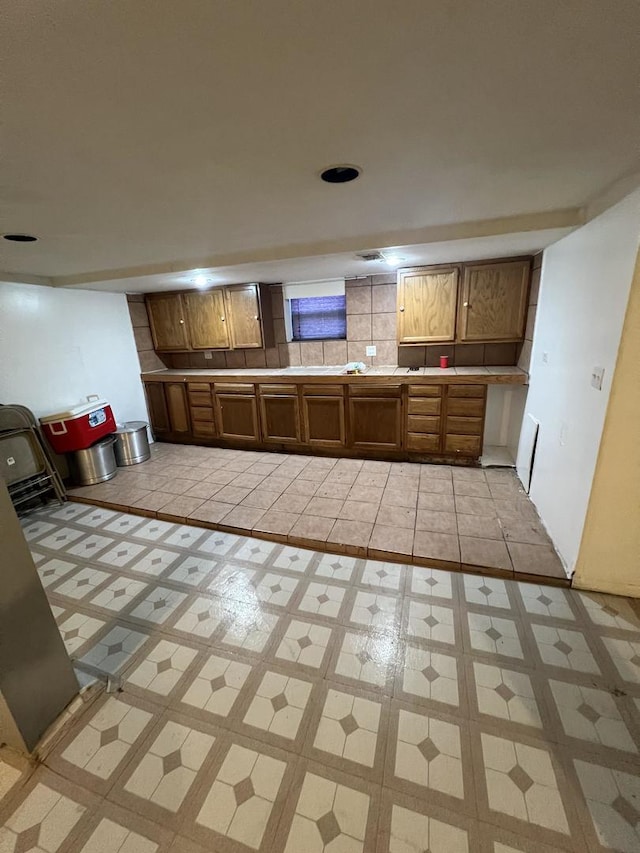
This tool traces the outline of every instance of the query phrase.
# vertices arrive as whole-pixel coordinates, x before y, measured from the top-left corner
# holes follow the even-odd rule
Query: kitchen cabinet
[[[270,295],[266,285],[249,284],[220,287],[204,291],[186,291],[168,294],[146,294],[147,310],[155,349],[159,352],[173,352],[262,348],[273,346],[274,340]]]
[[[170,382],[165,384],[165,395],[171,432],[176,435],[187,435],[190,431],[190,421],[187,400],[187,394],[185,383],[181,382]]]
[[[303,441],[310,446],[323,447],[343,447],[346,441],[345,418],[345,405],[343,387],[339,385],[333,386],[317,385],[304,385],[302,391],[302,413],[304,432]]]
[[[398,273],[398,344],[419,344],[454,341],[456,332],[456,316],[459,270],[457,266],[452,267],[422,268],[403,270]]]
[[[442,450],[442,403],[443,385],[409,385],[407,391],[406,440],[406,450],[424,453],[436,453]]]
[[[230,321],[231,337],[231,344],[233,348],[263,348],[263,339],[261,317],[261,310],[258,287],[255,283],[225,288],[225,300]]]
[[[369,450],[400,450],[402,446],[401,397],[401,386],[371,386],[354,389],[349,387],[349,446],[354,449]]]
[[[218,433],[221,438],[237,441],[257,443],[260,439],[256,396],[254,385],[246,383],[214,383],[215,410],[218,427]]]
[[[478,457],[482,451],[486,402],[486,386],[480,385],[460,385],[447,386],[445,405],[446,412],[444,428],[443,449],[444,453],[473,457]]]
[[[230,349],[229,325],[227,321],[225,299],[223,289],[219,288],[214,290],[203,292],[186,292],[182,297],[185,309],[190,346],[194,350]]]
[[[158,438],[167,435],[171,430],[163,382],[148,382],[144,384],[151,426],[154,436]]]
[[[291,385],[264,384],[259,386],[260,416],[262,440],[267,443],[287,444],[301,442],[301,431],[299,399],[296,385]]]
[[[146,296],[146,303],[155,351],[162,352],[181,351],[190,349],[183,301],[181,294],[152,294]]]
[[[188,383],[187,387],[189,408],[193,435],[205,437],[215,437],[217,433],[216,430],[213,403],[212,390],[209,383]]]
[[[465,264],[459,318],[459,340],[465,342],[492,341],[497,342],[523,339],[524,333],[530,275],[530,259],[509,262],[469,265]]]
[[[145,389],[152,429],[156,437],[187,437],[191,431],[191,424],[187,401],[187,392],[184,382],[145,382]]]

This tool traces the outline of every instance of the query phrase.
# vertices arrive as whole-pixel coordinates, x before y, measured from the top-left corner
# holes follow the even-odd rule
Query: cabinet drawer
[[[209,383],[203,383],[189,382],[187,385],[188,390],[191,392],[205,392],[210,393],[210,387]]]
[[[447,403],[447,415],[453,416],[482,417],[484,413],[485,403],[484,399],[464,398],[450,398]]]
[[[445,452],[452,453],[458,453],[462,455],[479,456],[481,449],[481,436],[458,435],[448,434],[445,437]]]
[[[446,428],[447,434],[472,435],[482,435],[483,422],[482,418],[447,417]]]
[[[343,396],[344,386],[342,385],[331,385],[318,384],[314,385],[303,385],[303,396]]]
[[[441,400],[438,398],[414,398],[410,397],[408,401],[408,413],[411,415],[439,415],[441,410]]]
[[[193,426],[193,435],[214,436],[216,433],[215,426],[213,422],[198,421],[194,421]]]
[[[297,390],[296,385],[274,384],[262,384],[258,386],[260,391],[261,395],[297,395]]]
[[[192,407],[205,406],[212,406],[212,399],[208,388],[207,391],[197,392],[189,391],[189,402]]]
[[[352,397],[372,397],[376,398],[385,397],[399,397],[401,392],[401,385],[373,385],[356,387],[355,385],[349,385],[349,395]]]
[[[408,386],[409,396],[438,397],[440,397],[442,392],[442,385],[412,384]]]
[[[449,397],[476,398],[484,398],[486,391],[486,385],[473,385],[451,384],[448,388]]]
[[[213,407],[191,407],[191,417],[194,422],[198,421],[213,422],[214,418],[213,411]]]
[[[434,416],[420,416],[410,415],[407,419],[407,429],[409,432],[422,433],[438,433],[439,435],[441,421],[440,417]]]
[[[215,383],[214,388],[216,393],[229,394],[254,394],[254,385],[251,383]]]
[[[440,436],[431,434],[413,433],[407,433],[406,445],[406,449],[410,451],[427,452],[439,452],[440,448]]]

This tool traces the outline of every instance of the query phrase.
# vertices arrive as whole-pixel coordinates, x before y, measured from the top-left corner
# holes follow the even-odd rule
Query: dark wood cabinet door
[[[165,396],[164,383],[160,382],[148,382],[144,384],[146,395],[150,420],[153,433],[156,437],[160,437],[169,433],[171,430],[168,411]]]
[[[530,260],[525,260],[489,264],[465,265],[460,312],[459,339],[463,341],[507,341],[523,339],[524,331],[530,274]]]
[[[215,397],[216,411],[220,438],[257,442],[260,438],[257,413],[256,395],[225,393],[216,392]]]
[[[301,443],[300,407],[296,387],[278,394],[277,389],[271,386],[266,393],[260,392],[260,407],[262,439],[266,442],[281,443]]]
[[[315,395],[303,397],[303,414],[305,443],[314,446],[344,446],[346,441],[345,426],[345,406],[343,396],[328,396]]]
[[[379,449],[384,450],[400,450],[402,446],[401,400],[399,395],[382,397],[370,396],[351,396],[349,400],[349,443],[352,448],[367,450]]]
[[[456,330],[456,316],[459,272],[458,267],[432,269],[411,269],[400,272],[398,282],[398,343],[412,344],[448,341],[454,341]]]
[[[173,382],[169,383],[165,383],[165,393],[171,432],[178,435],[190,433],[190,421],[187,397],[187,390],[184,383]]]
[[[227,308],[227,314],[230,326],[231,347],[236,348],[261,348],[263,344],[259,289],[256,284],[233,286],[225,288],[225,296]]]
[[[226,315],[226,308],[224,296],[224,291],[220,289],[198,293],[190,292],[183,295],[189,337],[192,350],[226,349],[230,348],[229,325]]]
[[[154,347],[158,351],[184,351],[190,349],[182,297],[180,294],[165,295],[161,294],[148,295],[146,301]]]

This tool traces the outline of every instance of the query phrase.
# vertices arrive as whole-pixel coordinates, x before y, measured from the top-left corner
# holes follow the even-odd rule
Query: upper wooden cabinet
[[[230,349],[229,324],[227,320],[224,293],[222,289],[218,289],[205,292],[189,292],[182,295],[187,321],[189,338],[192,349]]]
[[[147,297],[147,306],[154,346],[157,351],[177,351],[189,349],[189,341],[185,319],[184,305],[180,294],[155,294]]]
[[[524,333],[531,262],[528,257],[511,260],[458,264],[460,265],[415,268],[398,271],[398,344],[403,345],[421,345],[445,342],[497,342],[522,340]]]
[[[466,342],[487,341],[506,341],[517,340],[523,337],[525,324],[530,270],[530,261],[526,259],[511,262],[470,265],[465,265],[459,318],[459,339]]]
[[[398,343],[410,344],[450,341],[455,339],[459,273],[458,266],[432,269],[412,269],[400,271],[398,282]]]
[[[273,345],[273,324],[270,305],[270,296],[266,285],[249,284],[220,287],[205,291],[189,291],[167,294],[146,294],[146,302],[155,349],[160,352],[261,348]]]
[[[261,309],[258,288],[256,284],[249,284],[225,288],[225,296],[228,313],[230,317],[231,341],[233,348],[263,348],[263,339],[261,317]]]

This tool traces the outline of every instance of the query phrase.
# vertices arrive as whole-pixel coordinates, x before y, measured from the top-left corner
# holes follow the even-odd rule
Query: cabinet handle
[[[254,315],[254,320],[259,320],[259,315]]]
[[[400,306],[399,309],[400,312],[404,312],[405,309],[404,306]]]
[[[464,302],[462,307],[469,308],[471,307],[469,302]]]
[[[222,322],[223,322],[227,319],[223,316],[220,317],[220,318]]]
[[[179,322],[180,324],[184,325],[184,319],[180,319]]]

